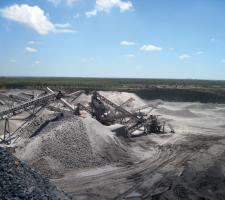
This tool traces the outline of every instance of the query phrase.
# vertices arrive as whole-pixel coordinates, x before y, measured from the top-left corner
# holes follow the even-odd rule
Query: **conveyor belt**
[[[3,117],[8,115],[13,114],[22,110],[26,110],[33,106],[38,106],[42,105],[51,100],[55,99],[56,95],[55,93],[52,93],[36,99],[20,104],[11,108],[0,112],[0,118],[4,118]]]

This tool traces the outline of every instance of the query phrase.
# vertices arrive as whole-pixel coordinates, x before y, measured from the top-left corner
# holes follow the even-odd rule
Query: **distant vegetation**
[[[144,99],[161,99],[171,101],[192,101],[220,103],[225,103],[225,81],[194,80],[163,79],[137,79],[115,78],[64,78],[56,77],[58,78],[42,77],[0,77],[0,89],[7,89],[18,88],[23,89],[27,88],[32,89],[40,89],[47,86],[51,87],[53,89],[57,89],[71,91],[82,89],[89,91],[92,90],[108,90],[127,91],[134,92]]]
[[[139,96],[144,99],[150,100],[159,99],[168,101],[189,102],[193,102],[212,103],[225,103],[225,91],[221,89],[222,90],[204,89],[196,89],[192,88],[188,89],[179,89],[167,88],[169,89],[161,88],[153,88],[155,89],[150,89],[138,90],[134,92]]]

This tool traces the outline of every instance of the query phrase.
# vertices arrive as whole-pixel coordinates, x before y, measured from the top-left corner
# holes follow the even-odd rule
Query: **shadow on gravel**
[[[63,192],[58,191],[56,187],[51,184],[47,178],[44,178],[39,174],[33,170],[24,163],[20,161],[13,156],[7,151],[0,147],[0,200],[30,200],[30,199],[37,200],[47,200],[45,199],[52,200],[61,199],[66,200],[71,198],[66,196]]]

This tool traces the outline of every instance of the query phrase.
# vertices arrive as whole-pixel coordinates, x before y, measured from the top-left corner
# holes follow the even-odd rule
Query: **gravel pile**
[[[24,140],[17,144],[16,155],[18,158],[29,163],[36,169],[43,174],[49,177],[57,177],[63,174],[65,170],[71,169],[104,165],[111,162],[118,161],[122,158],[125,158],[125,151],[120,149],[118,144],[113,144],[114,141],[112,139],[108,140],[108,136],[106,135],[102,138],[103,132],[99,135],[93,130],[87,130],[86,126],[80,118],[76,116],[68,116],[62,118],[57,121],[51,122],[45,127],[41,131],[38,135],[32,138]],[[93,143],[93,138],[95,138],[95,143]],[[92,138],[89,137],[92,135]]]
[[[41,115],[35,118],[29,123],[24,127],[21,129],[19,134],[20,134],[22,138],[28,138],[34,136],[40,132],[44,127],[48,125],[48,123],[57,119],[58,118],[60,118],[60,114],[43,114],[45,115]]]
[[[4,149],[0,147],[0,200],[28,200],[32,199],[35,200],[65,200],[70,199],[63,192],[59,192],[56,187],[49,183],[48,179],[44,178],[25,164],[21,162]]]

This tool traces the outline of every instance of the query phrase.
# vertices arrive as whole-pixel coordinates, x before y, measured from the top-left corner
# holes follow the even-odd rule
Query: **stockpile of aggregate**
[[[44,127],[48,125],[49,122],[56,120],[62,116],[59,114],[43,114],[41,115],[36,117],[24,127],[20,130],[20,134],[22,138],[28,138],[34,136],[40,132]]]
[[[56,187],[51,184],[47,178],[44,178],[39,174],[33,170],[27,165],[17,159],[7,151],[0,147],[0,200],[31,200],[29,199],[37,200],[65,200],[70,199],[62,192],[58,191]]]
[[[71,169],[88,167],[104,165],[108,163],[118,161],[123,158],[125,158],[126,151],[120,147],[118,141],[114,140],[105,129],[102,130],[98,128],[104,126],[92,119],[88,120],[84,120],[76,116],[66,116],[56,121],[50,122],[47,126],[42,129],[39,134],[34,137],[20,141],[17,145],[16,152],[16,156],[20,159],[30,164],[41,173],[49,177],[59,177],[67,170]],[[97,127],[91,129],[86,125],[91,123],[97,123]],[[105,134],[101,131],[106,131]]]

